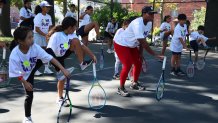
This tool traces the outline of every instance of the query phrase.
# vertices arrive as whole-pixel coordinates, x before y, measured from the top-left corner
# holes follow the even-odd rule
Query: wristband
[[[23,76],[19,76],[18,79],[20,82],[23,78]]]

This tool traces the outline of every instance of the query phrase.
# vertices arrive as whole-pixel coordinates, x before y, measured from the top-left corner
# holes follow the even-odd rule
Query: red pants
[[[125,84],[126,79],[130,70],[132,66],[133,65],[134,65],[133,72],[133,76],[134,82],[137,82],[142,68],[142,59],[141,59],[139,50],[136,46],[136,48],[131,48],[123,46],[120,45],[114,42],[114,48],[123,66],[121,71],[120,78],[120,85],[122,88]]]

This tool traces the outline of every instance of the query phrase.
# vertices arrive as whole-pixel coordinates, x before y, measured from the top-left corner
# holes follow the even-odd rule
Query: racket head
[[[3,56],[2,61],[0,65],[0,87],[5,87],[9,85],[10,81],[9,75],[8,72],[8,66],[5,59],[6,59],[6,49],[4,46],[3,51]]]
[[[164,88],[165,86],[164,81],[163,74],[162,74],[158,82],[156,90],[156,98],[159,102],[163,97],[164,93]]]
[[[187,76],[190,78],[194,77],[194,71],[195,73],[194,66],[192,63],[193,62],[189,62],[189,63],[186,69]]]
[[[97,81],[98,84],[93,84],[89,92],[88,97],[88,103],[90,108],[95,109],[100,109],[104,107],[106,103],[106,95],[105,91]]]
[[[198,60],[198,62],[196,64],[196,68],[199,70],[203,70],[205,66],[205,64],[206,64],[204,60],[202,59],[203,60]]]

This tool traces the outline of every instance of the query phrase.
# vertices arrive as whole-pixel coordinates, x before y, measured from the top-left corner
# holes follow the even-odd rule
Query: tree
[[[11,31],[10,16],[10,4],[11,0],[7,0],[6,4],[4,5],[2,11],[2,15],[0,15],[0,36],[11,37],[12,35],[11,36]]]
[[[197,27],[200,25],[204,25],[205,21],[206,8],[205,7],[201,7],[201,10],[195,10],[193,13],[194,18],[191,23],[191,29],[193,30],[197,30]]]
[[[47,0],[45,1],[49,2],[50,5],[52,5],[52,7],[49,12],[50,17],[51,15],[52,20],[52,24],[55,25],[55,21],[54,8],[54,0]]]

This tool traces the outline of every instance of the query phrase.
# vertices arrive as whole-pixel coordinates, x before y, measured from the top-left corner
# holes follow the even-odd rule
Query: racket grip
[[[93,74],[96,79],[96,63],[93,63]]]
[[[4,46],[3,51],[3,59],[7,58],[6,57],[6,48]]]
[[[165,70],[166,62],[167,57],[165,55],[164,58],[162,66],[162,70]]]

